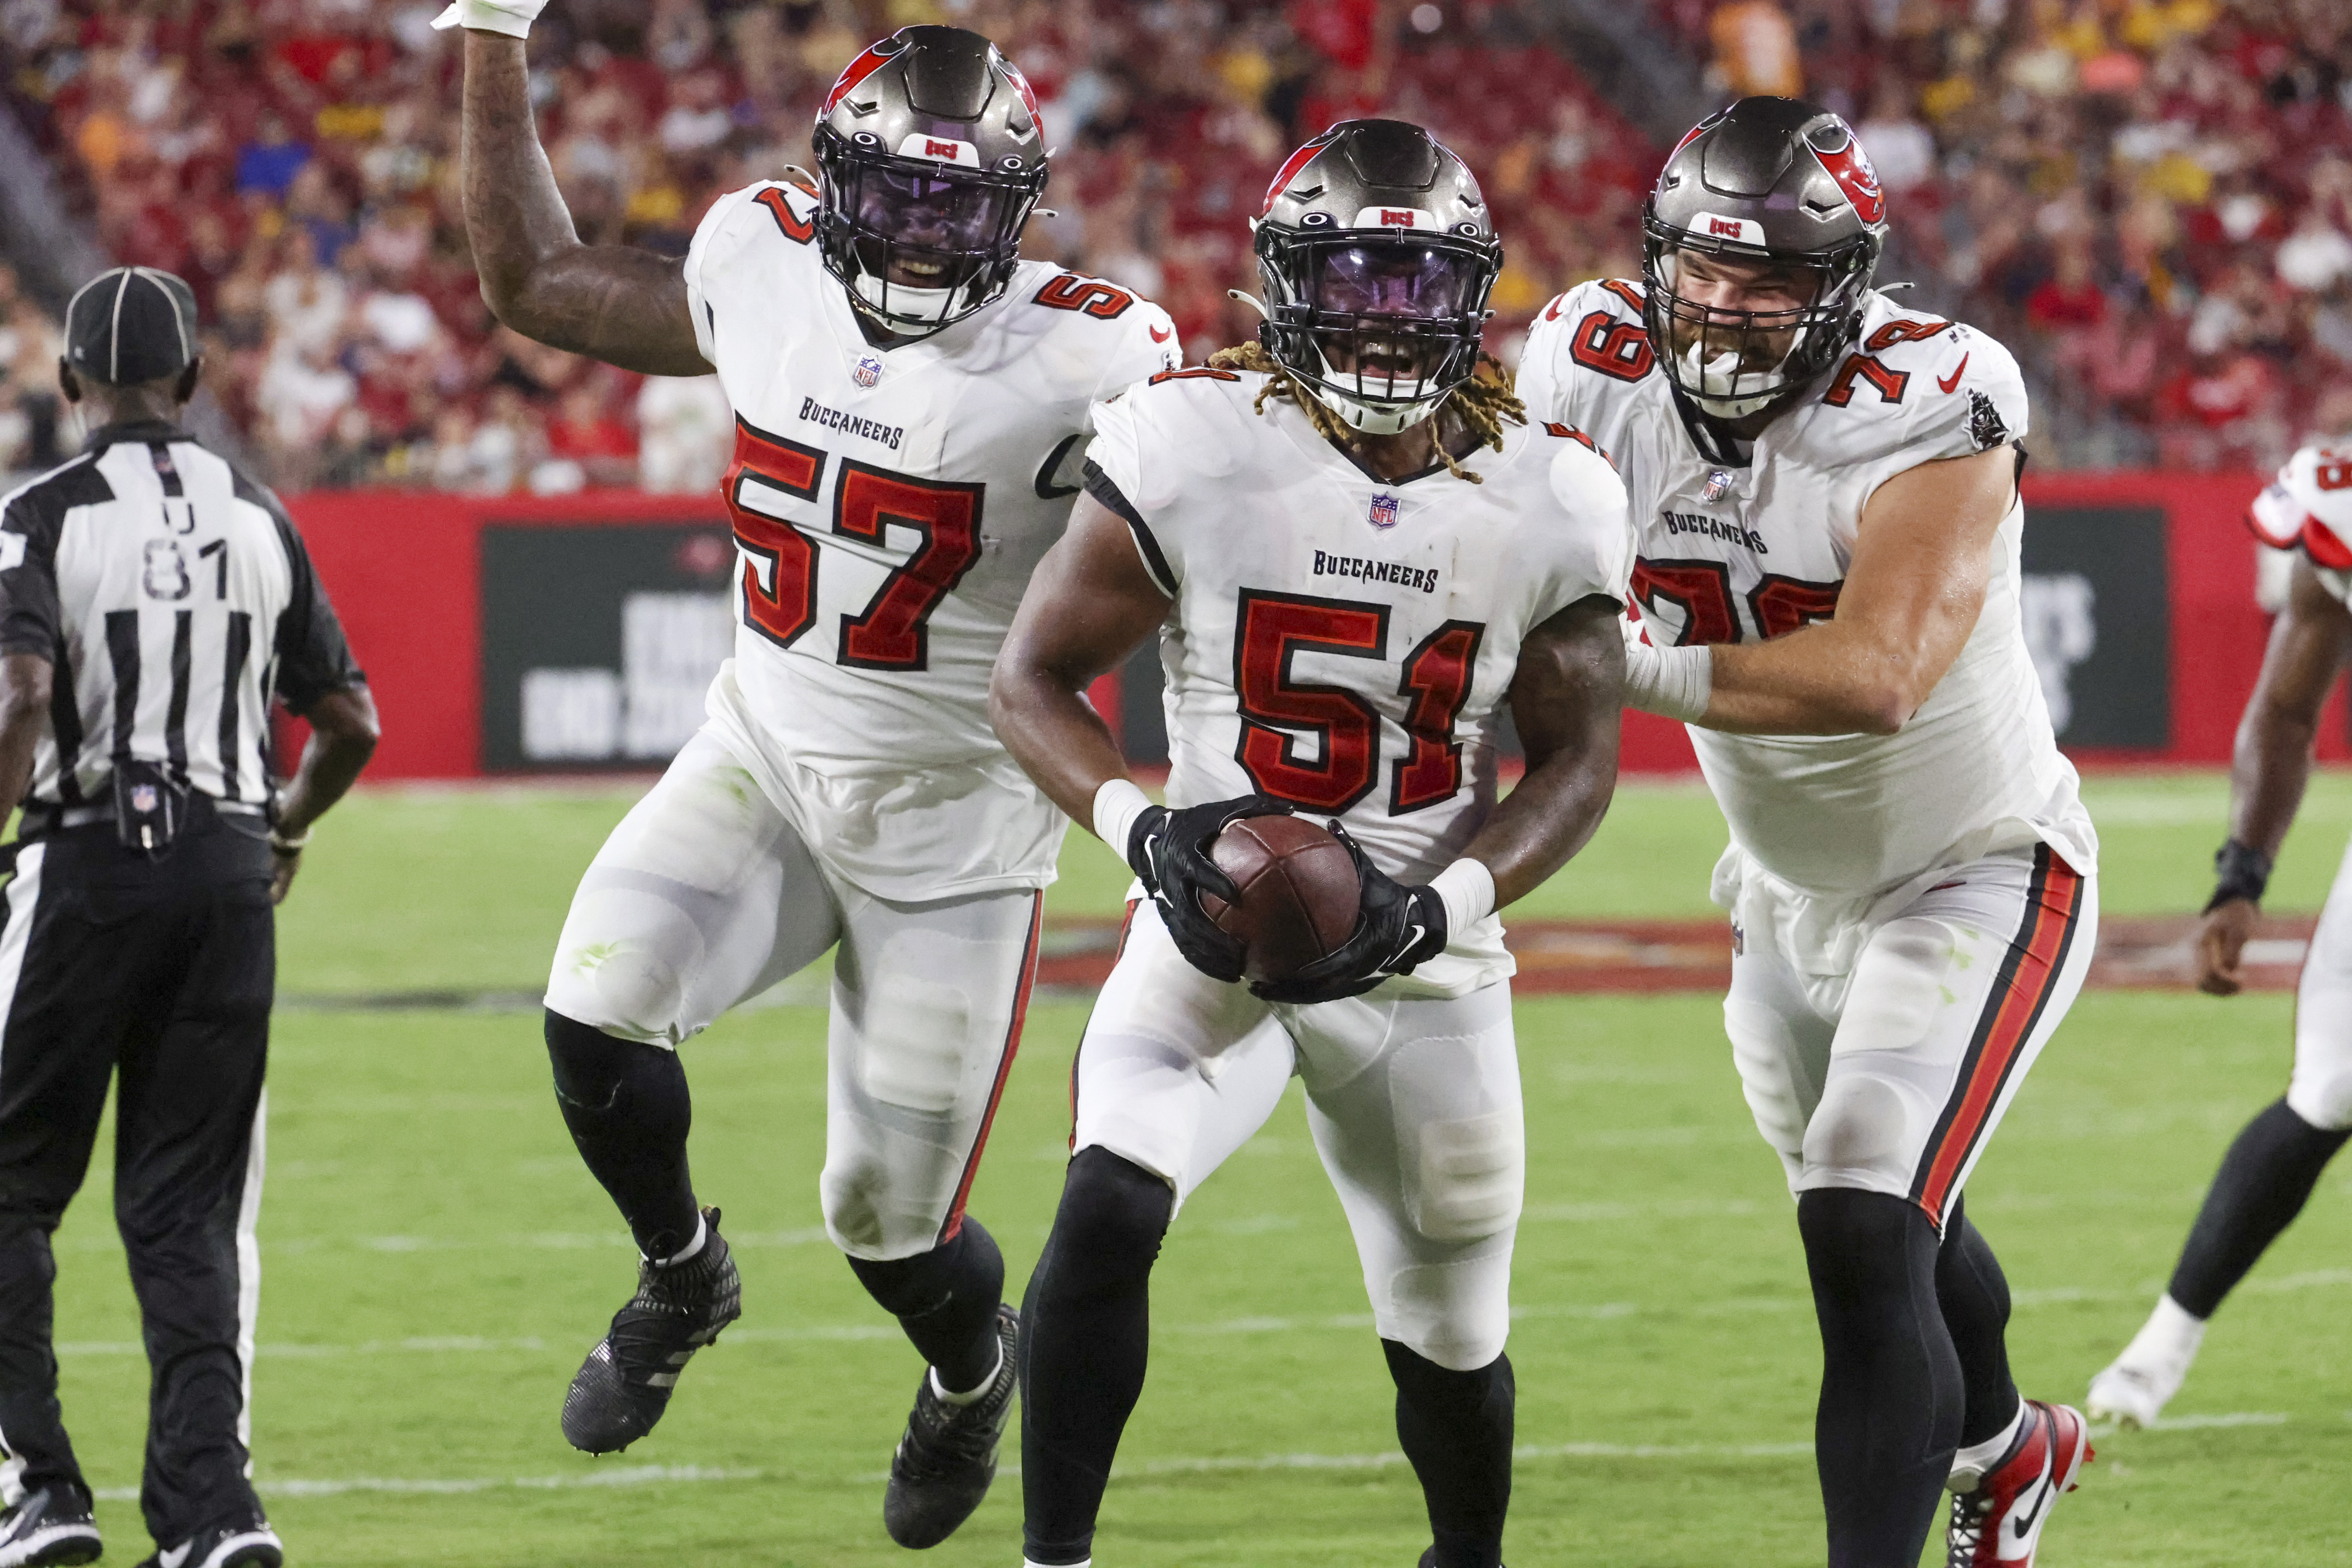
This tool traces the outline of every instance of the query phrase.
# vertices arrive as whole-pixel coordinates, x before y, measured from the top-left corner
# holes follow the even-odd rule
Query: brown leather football
[[[1211,847],[1211,857],[1239,888],[1242,900],[1234,905],[1203,892],[1201,906],[1223,930],[1244,940],[1246,951],[1244,974],[1251,981],[1280,981],[1337,948],[1352,933],[1359,915],[1360,890],[1355,866],[1346,847],[1326,829],[1295,815],[1244,818],[1227,826]]]

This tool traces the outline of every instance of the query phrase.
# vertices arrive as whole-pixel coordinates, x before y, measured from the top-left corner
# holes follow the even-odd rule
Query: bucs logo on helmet
[[[888,60],[903,51],[908,42],[903,31],[870,46],[845,68],[824,100],[819,111],[819,119],[829,117],[849,92]]]
[[[1856,137],[1847,129],[1843,147],[1827,151],[1816,142],[1811,145],[1814,156],[1828,172],[1853,205],[1864,224],[1874,226],[1885,221],[1885,202],[1883,191],[1874,168]]]
[[[916,25],[877,43],[852,60],[822,102],[813,137],[822,188],[816,237],[826,268],[846,288],[856,309],[899,335],[925,336],[971,314],[1003,295],[1019,261],[1020,233],[1047,183],[1047,153],[1034,89],[988,39],[962,28]]]
[[[1682,139],[1665,164],[1643,211],[1644,321],[1656,360],[1679,392],[1711,416],[1736,419],[1769,409],[1826,371],[1858,334],[1864,303],[1885,240],[1885,199],[1874,171],[1850,126],[1839,116],[1811,104],[1781,98],[1749,97],[1703,121]],[[1717,269],[1748,268],[1803,280],[1806,296],[1791,306],[1741,310],[1698,300],[1678,289],[1686,260],[1714,258]]]

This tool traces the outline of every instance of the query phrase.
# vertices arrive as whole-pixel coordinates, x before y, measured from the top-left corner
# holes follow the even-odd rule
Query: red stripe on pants
[[[1041,891],[1033,894],[1032,919],[1022,961],[1022,972],[1010,1026],[988,1104],[937,1244],[944,1245],[959,1235],[971,1188],[1017,1052],[1037,969],[1043,895]]]
[[[2040,1016],[2042,1004],[2056,982],[2069,929],[2080,911],[2083,879],[2058,856],[2046,850],[2047,871],[2019,960],[1998,1003],[1981,1049],[1958,1096],[1945,1132],[1929,1163],[1916,1201],[1940,1226],[1950,1191],[1977,1142],[2011,1068]]]

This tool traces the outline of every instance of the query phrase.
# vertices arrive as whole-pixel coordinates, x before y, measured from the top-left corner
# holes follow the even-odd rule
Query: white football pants
[[[1118,959],[1091,1016],[1074,1070],[1074,1152],[1099,1145],[1170,1182],[1178,1205],[1268,1120],[1294,1072],[1305,1081],[1311,1133],[1351,1226],[1379,1334],[1456,1372],[1484,1367],[1502,1352],[1508,1332],[1508,1268],[1525,1186],[1522,1107],[1507,984],[1491,984],[1453,1000],[1359,997],[1306,1006],[1268,1004],[1198,972],[1178,952],[1151,904],[1135,906]]]
[[[1753,871],[1740,883],[1734,906],[1734,976],[1725,1004],[1726,1028],[1759,1131],[1784,1163],[1791,1192],[1840,1187],[1885,1193],[1916,1202],[1939,1227],[2027,1073],[2079,991],[2096,944],[2096,886],[2045,845],[1996,855],[1919,879],[1934,885],[1860,910],[1845,922],[1802,919],[1797,903]]]
[[[2314,1126],[2330,1131],[2352,1128],[2352,849],[2348,849],[2313,935],[2299,980],[2294,1021],[2294,1060],[2286,1101],[2297,1116]]]
[[[884,1261],[924,1253],[954,1235],[1018,1041],[1035,966],[1042,894],[1033,889],[989,892],[919,904],[880,900],[835,876],[727,746],[706,731],[697,735],[611,835],[581,882],[561,935],[545,1003],[551,1010],[618,1037],[673,1049],[731,1006],[797,972],[838,943],[831,993],[826,1154],[820,1189],[825,1228],[836,1246],[856,1258]]]

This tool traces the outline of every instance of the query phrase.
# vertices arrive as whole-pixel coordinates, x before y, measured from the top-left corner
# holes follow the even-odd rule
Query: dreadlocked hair
[[[1450,413],[1484,445],[1499,452],[1504,447],[1504,423],[1526,424],[1526,405],[1516,395],[1513,375],[1495,357],[1481,352],[1471,377],[1452,389],[1439,405],[1439,415]],[[1213,353],[1207,363],[1214,369],[1265,374],[1268,378],[1256,395],[1254,408],[1262,415],[1270,397],[1283,397],[1298,406],[1318,436],[1344,447],[1352,444],[1355,433],[1260,342],[1254,341]],[[1470,483],[1483,483],[1480,476],[1464,469],[1440,439],[1437,453],[1451,474]]]

